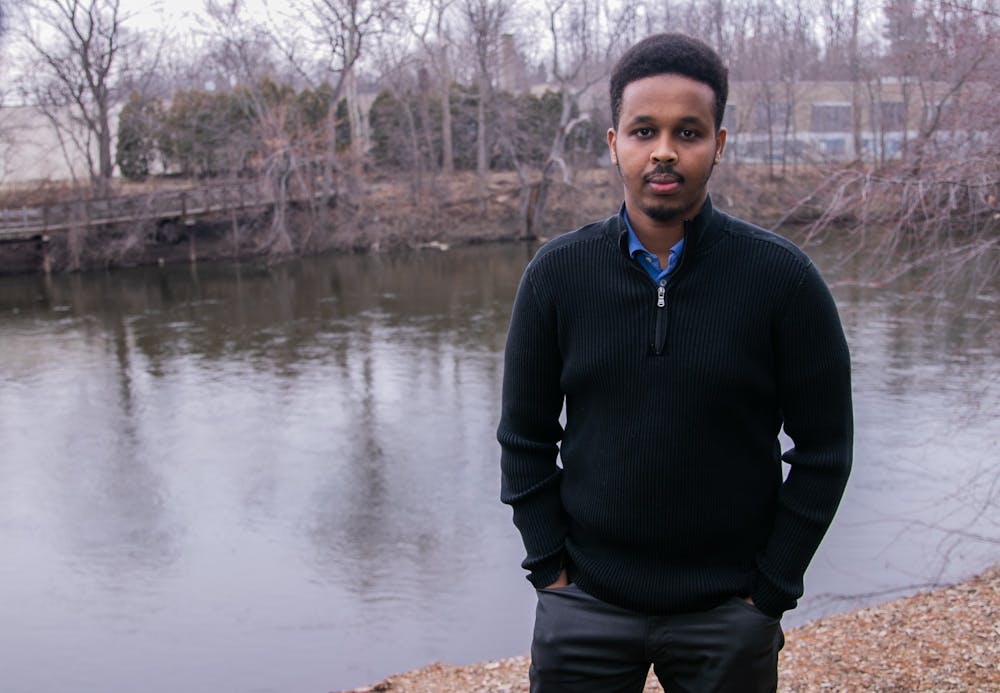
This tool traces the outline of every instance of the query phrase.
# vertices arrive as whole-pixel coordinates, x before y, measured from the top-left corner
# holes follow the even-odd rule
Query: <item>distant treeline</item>
[[[264,78],[251,87],[236,87],[229,90],[178,90],[169,101],[133,92],[123,107],[118,120],[116,162],[123,177],[138,181],[152,174],[205,178],[255,175],[276,144],[296,148],[302,156],[321,156],[332,132],[337,151],[346,152],[353,141],[344,97],[334,106],[334,89],[325,81],[315,89],[299,89]],[[382,90],[368,108],[368,165],[375,170],[402,173],[423,167],[441,168],[441,102],[426,95],[408,95],[417,102],[401,99],[390,90]],[[491,101],[499,116],[490,118],[489,167],[494,170],[514,169],[511,151],[516,151],[520,162],[540,168],[545,162],[563,105],[561,92],[546,90],[540,94],[500,92]],[[452,83],[449,102],[453,136],[453,165],[456,170],[476,170],[478,88]],[[568,137],[565,150],[572,161],[591,166],[606,149],[602,113],[587,118]]]

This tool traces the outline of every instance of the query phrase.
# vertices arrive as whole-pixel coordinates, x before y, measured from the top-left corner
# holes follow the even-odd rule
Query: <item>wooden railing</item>
[[[178,190],[163,190],[141,194],[62,202],[33,207],[0,209],[0,243],[22,241],[41,238],[53,233],[101,225],[140,222],[156,220],[177,219],[185,223],[193,223],[196,218],[208,215],[267,207],[274,204],[273,189],[261,181],[234,181],[197,188]],[[315,195],[291,195],[289,199],[305,199]]]

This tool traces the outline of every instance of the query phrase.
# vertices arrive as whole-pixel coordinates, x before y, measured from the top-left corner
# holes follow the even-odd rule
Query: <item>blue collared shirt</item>
[[[679,260],[684,243],[683,237],[670,249],[666,268],[661,268],[657,256],[646,249],[636,235],[630,223],[626,212],[622,209],[622,214],[628,233],[628,248],[630,256],[637,259],[640,264],[658,285],[661,280],[665,279],[676,266]]]

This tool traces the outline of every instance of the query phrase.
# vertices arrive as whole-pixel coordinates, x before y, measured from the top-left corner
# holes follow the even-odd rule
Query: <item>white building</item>
[[[21,186],[45,182],[88,178],[89,174],[84,147],[86,143],[86,135],[82,128],[72,123],[71,114],[67,111],[60,117],[58,129],[38,108],[31,106],[0,106],[0,187]],[[117,131],[117,118],[113,117],[111,125],[113,134]],[[96,147],[92,147],[92,156],[97,160]]]

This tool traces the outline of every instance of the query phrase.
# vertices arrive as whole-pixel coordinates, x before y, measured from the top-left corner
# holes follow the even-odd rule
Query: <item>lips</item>
[[[669,193],[678,189],[683,181],[682,177],[676,174],[670,173],[654,173],[644,176],[646,182],[654,192],[661,193]]]

